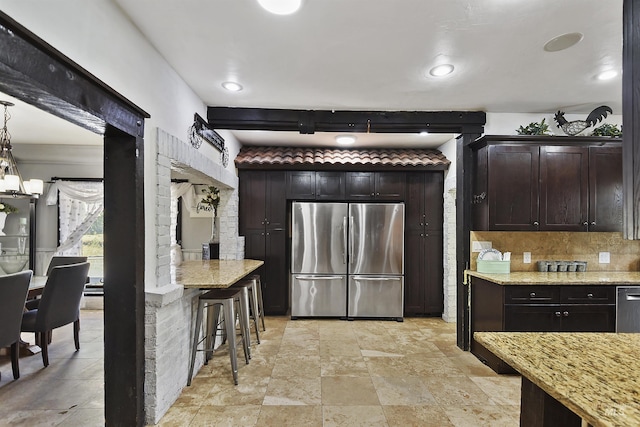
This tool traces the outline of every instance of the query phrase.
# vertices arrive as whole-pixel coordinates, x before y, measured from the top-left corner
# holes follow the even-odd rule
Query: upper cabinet
[[[539,142],[506,137],[483,137],[476,144],[474,193],[472,197],[473,219],[473,230],[513,231],[620,231],[622,226],[622,151],[620,141],[609,138],[581,138],[547,137]]]
[[[329,171],[288,171],[286,179],[287,190],[286,194],[288,199],[297,200],[343,200],[345,197],[345,172]]]
[[[393,201],[404,201],[406,190],[406,172],[346,172],[346,197],[350,200],[361,200],[366,201],[370,200]]]

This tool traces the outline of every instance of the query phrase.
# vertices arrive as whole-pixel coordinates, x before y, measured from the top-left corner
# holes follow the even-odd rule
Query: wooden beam
[[[308,134],[316,132],[399,133],[417,133],[424,131],[435,133],[462,133],[463,129],[475,133],[482,133],[486,119],[486,113],[478,111],[446,111],[436,112],[414,111],[353,111],[307,110],[252,108],[208,107],[207,119],[214,129],[292,131]]]
[[[140,131],[139,123],[150,116],[145,112],[91,74],[5,14],[0,11],[0,91],[19,99],[98,134],[104,134],[107,123],[129,134]]]
[[[470,258],[471,205],[472,200],[474,171],[473,154],[470,144],[482,135],[468,132],[463,134],[457,139],[456,162],[456,223],[458,232],[456,234],[456,276],[457,280],[456,293],[457,316],[456,320],[457,336],[457,346],[464,350],[469,350],[470,344],[470,336],[468,286],[463,283],[463,274],[465,269],[469,268]]]
[[[145,361],[144,344],[144,264],[144,199],[143,139],[126,134],[109,126],[105,137],[104,200],[105,205],[104,220],[104,257],[105,271],[104,296],[104,339],[105,353],[104,358],[105,380],[105,420],[107,426],[144,426],[144,365]]]
[[[640,87],[640,26],[636,23],[640,22],[640,0],[624,0],[623,7],[623,128],[623,189],[624,205],[623,234],[626,239],[639,240],[640,236]]]

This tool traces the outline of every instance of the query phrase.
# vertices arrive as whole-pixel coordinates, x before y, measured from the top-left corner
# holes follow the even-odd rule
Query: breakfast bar
[[[474,339],[512,367],[522,375],[521,413],[521,426],[580,426],[583,420],[594,426],[640,426],[640,361],[637,356],[640,343],[640,334],[589,333],[475,332]]]
[[[265,261],[249,259],[235,260],[219,260],[206,260],[184,261],[176,267],[172,274],[175,274],[172,281],[186,288],[210,289],[221,288],[228,288],[253,272],[263,265]]]

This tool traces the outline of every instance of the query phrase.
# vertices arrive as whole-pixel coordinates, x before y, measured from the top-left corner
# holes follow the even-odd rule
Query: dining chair
[[[14,380],[20,377],[18,360],[19,356],[19,346],[21,329],[20,326],[25,303],[32,274],[32,270],[27,270],[17,273],[0,276],[0,348],[11,347],[11,359]]]
[[[37,308],[31,309],[23,313],[21,331],[26,332],[34,332],[36,336],[36,343],[41,347],[43,363],[45,367],[49,365],[48,354],[49,337],[52,330],[70,323],[74,323],[74,338],[76,350],[79,350],[79,330],[80,326],[79,317],[80,304],[89,269],[90,262],[53,267],[49,275]]]
[[[87,262],[87,256],[53,256],[48,266],[46,275],[48,276],[50,273],[52,268],[62,265],[66,265]]]
[[[53,256],[49,264],[47,269],[46,276],[49,276],[52,269],[57,266],[73,264],[87,262],[87,256]],[[29,311],[38,307],[40,300],[39,296],[34,298],[26,301],[26,307]],[[87,277],[87,283],[90,279]]]

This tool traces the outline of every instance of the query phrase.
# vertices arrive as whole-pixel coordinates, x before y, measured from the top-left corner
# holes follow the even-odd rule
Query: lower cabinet
[[[283,315],[287,313],[289,307],[288,280],[287,274],[286,243],[286,237],[285,230],[263,230],[261,231],[251,231],[245,233],[245,257],[251,259],[257,259],[264,260],[264,264],[257,272],[261,277],[262,291],[264,311],[266,315]]]
[[[615,332],[615,295],[616,285],[548,285],[540,286],[518,285],[501,285],[474,277],[471,286],[471,333],[480,331],[533,332]],[[476,342],[471,338],[471,352],[498,373],[513,373],[513,369]]]

